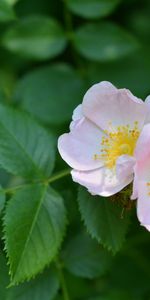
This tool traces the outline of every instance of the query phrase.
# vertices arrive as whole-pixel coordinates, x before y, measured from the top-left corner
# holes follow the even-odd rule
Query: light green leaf
[[[29,281],[28,283],[24,283],[16,287],[13,287],[8,290],[8,295],[6,300],[50,300],[54,299],[57,293],[59,286],[59,281],[54,271],[50,270],[46,270],[46,271],[37,277],[33,280]]]
[[[66,3],[69,9],[74,13],[82,17],[87,18],[97,18],[106,16],[113,12],[116,7],[120,1],[121,0],[66,0]]]
[[[20,1],[18,0],[3,0],[10,5],[12,5],[16,4],[16,2]]]
[[[78,52],[86,58],[96,61],[105,61],[114,60],[120,58],[129,54],[137,50],[138,46],[136,39],[117,25],[113,23],[107,22],[101,22],[97,23],[93,23],[84,25],[78,29],[73,37],[73,42],[75,47]]]
[[[43,16],[29,17],[11,26],[5,34],[3,38],[3,45],[9,50],[15,53],[28,58],[38,60],[43,60],[54,57],[61,53],[64,49],[66,45],[66,39],[63,31],[61,27],[57,22],[58,21]]]
[[[15,14],[13,9],[9,3],[8,3],[4,0],[0,0],[0,22],[7,22],[11,21],[15,19]]]
[[[66,121],[70,119],[74,108],[82,101],[83,92],[84,88],[84,84],[79,76],[69,65],[61,64],[54,65],[40,68],[26,75],[19,82],[14,96],[17,101],[22,101],[21,105],[28,111],[40,119],[44,122],[52,124],[59,124]]]
[[[63,252],[63,259],[64,265],[69,271],[75,275],[80,277],[91,278],[97,277],[103,275],[109,269],[111,261],[111,257],[109,253],[100,246],[96,241],[92,239],[87,235],[82,233],[72,239],[66,246]]]
[[[119,206],[118,203],[114,202],[109,198],[103,198],[99,196],[93,196],[88,193],[84,188],[80,188],[78,198],[79,207],[81,214],[83,220],[86,226],[88,231],[91,235],[94,238],[105,247],[110,250],[114,253],[118,251],[122,245],[125,239],[125,235],[127,231],[129,223],[129,215],[125,214],[123,218],[121,218],[122,207]]]
[[[34,277],[38,273],[42,271],[44,267],[50,263],[53,260],[57,253],[63,238],[66,225],[66,213],[62,198],[53,190],[43,185],[38,185],[31,185],[18,191],[8,203],[4,220],[5,242],[5,246],[9,260],[10,268],[10,273],[12,281],[12,285]]]
[[[26,114],[24,113],[13,110],[1,104],[0,105],[0,165],[5,169],[14,174],[23,176],[24,177],[32,178],[36,177],[41,178],[45,177],[50,174],[53,168],[54,162],[54,142],[51,134],[49,134]]]

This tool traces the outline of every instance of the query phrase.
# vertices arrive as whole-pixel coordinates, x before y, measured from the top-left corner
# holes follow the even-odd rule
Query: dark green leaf
[[[8,273],[8,269],[6,264],[6,260],[4,255],[1,250],[0,253],[0,271],[1,269],[0,276],[0,296],[1,300],[7,300],[7,290],[8,292],[7,288],[9,281]]]
[[[90,300],[121,300],[119,299],[124,300],[133,300],[135,299],[133,295],[129,293],[127,292],[129,291],[126,291],[122,290],[124,291],[118,290],[114,290],[112,291],[111,291],[102,295],[95,297],[87,299]],[[140,300],[139,296],[138,298],[136,297],[137,300]]]
[[[92,278],[97,277],[102,275],[107,271],[110,266],[111,258],[110,254],[99,245],[98,244],[95,240],[91,239],[88,235],[84,234],[80,234],[72,239],[66,246],[66,247],[63,252],[63,259],[65,266],[69,271],[77,276],[88,278]]]
[[[89,81],[92,86],[95,82],[99,82],[103,80],[107,80],[112,82],[114,84],[119,88],[127,88],[131,90],[137,97],[141,97],[144,99],[150,92],[150,80],[149,82],[150,74],[150,68],[149,49],[142,49],[135,54],[121,60],[112,62],[95,64],[92,63],[87,69],[87,74]]]
[[[15,24],[10,28],[8,30],[5,34],[3,38],[3,45],[9,50],[15,53],[28,58],[39,60],[43,60],[54,57],[61,53],[64,49],[66,45],[66,39],[63,31],[61,27],[56,20],[51,19],[47,17],[29,17]]]
[[[59,282],[57,277],[54,271],[50,270],[46,270],[42,275],[40,275],[33,280],[27,283],[24,283],[16,287],[13,287],[8,290],[7,289],[8,296],[6,300],[50,300],[54,299],[58,290],[59,286]]]
[[[98,23],[93,23],[84,25],[77,30],[73,38],[74,45],[78,52],[86,58],[96,61],[105,61],[114,60],[127,55],[137,50],[138,45],[136,39],[117,25],[113,23],[107,22],[102,22]]]
[[[27,283],[24,283],[16,287],[8,288],[9,280],[8,272],[8,268],[6,264],[6,260],[2,252],[0,254],[0,268],[1,272],[0,281],[0,294],[1,300],[52,300],[55,296],[57,292],[59,287],[59,283],[58,278],[55,271],[50,269],[46,270],[40,275],[33,280]]]
[[[55,191],[50,188],[47,191],[47,186],[41,185],[31,185],[18,191],[9,202],[6,209],[6,214],[4,219],[5,241],[5,245],[9,259],[11,279],[12,279],[12,285],[31,278],[41,271],[42,271],[44,267],[52,261],[56,255],[62,241],[66,224],[66,216],[65,209],[62,198]]]
[[[11,97],[15,82],[15,76],[14,71],[9,69],[10,68],[2,68],[1,66],[0,73],[0,91],[2,91],[2,92],[6,98],[6,99],[10,99]]]
[[[0,22],[7,22],[11,21],[15,19],[15,14],[10,4],[4,0],[0,0]]]
[[[125,215],[121,219],[121,214],[122,208],[115,202],[111,201],[111,198],[103,198],[99,196],[93,196],[88,193],[84,188],[80,188],[78,197],[79,207],[81,214],[83,220],[86,226],[88,231],[92,237],[97,239],[97,241],[110,250],[114,253],[118,251],[122,245],[124,241],[126,232],[128,228],[129,222],[129,216]]]
[[[54,142],[51,134],[49,134],[27,115],[23,113],[13,110],[0,104],[0,165],[5,169],[14,174],[19,175],[33,179],[33,176],[38,177],[42,177],[46,176],[50,174],[53,168],[54,162]]]
[[[63,64],[56,65],[40,68],[26,75],[18,84],[15,95],[15,99],[22,101],[22,105],[26,110],[30,112],[36,116],[44,122],[49,123],[59,124],[70,119],[72,114],[73,109],[81,102],[83,93],[84,85],[82,80],[77,74],[70,66]]]
[[[148,1],[146,5],[142,6],[143,7],[139,10],[135,10],[131,11],[131,12],[127,21],[127,25],[129,29],[135,33],[145,44],[149,46],[149,39],[150,25],[149,18],[150,6],[150,2]]]
[[[120,1],[121,0],[66,0],[67,5],[70,10],[74,13],[82,17],[89,18],[97,18],[106,16],[110,14],[116,7]]]

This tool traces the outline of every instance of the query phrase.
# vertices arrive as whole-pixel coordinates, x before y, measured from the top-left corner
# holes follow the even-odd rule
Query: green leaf
[[[56,255],[61,244],[63,238],[66,225],[66,213],[62,198],[55,191],[50,188],[47,189],[47,186],[34,184],[17,191],[16,193],[8,203],[6,210],[6,214],[4,218],[5,246],[9,260],[10,268],[10,273],[13,285],[33,277],[38,273],[42,271],[44,267],[52,261]]]
[[[43,60],[54,57],[61,53],[64,49],[66,45],[66,39],[63,31],[61,27],[57,22],[58,21],[43,16],[30,17],[21,20],[17,23],[12,26],[8,30],[5,34],[3,38],[3,45],[9,50],[24,57],[37,60]]]
[[[74,13],[82,17],[87,18],[97,18],[106,16],[113,12],[116,7],[120,1],[121,0],[66,0],[66,3],[69,9]]]
[[[16,2],[20,1],[18,0],[3,0],[10,5],[12,5],[16,4]]]
[[[33,179],[34,177],[41,178],[48,176],[52,171],[54,163],[54,142],[51,134],[49,134],[26,114],[18,111],[13,110],[1,104],[0,105],[0,165],[5,169],[10,172],[14,174],[19,175]]]
[[[110,266],[111,258],[110,254],[99,245],[96,241],[92,239],[87,235],[82,233],[72,239],[66,246],[63,252],[63,258],[64,266],[72,273],[77,276],[81,277],[90,278],[94,278],[103,275],[108,270]]]
[[[5,191],[0,185],[0,213],[1,213],[4,207],[5,201]]]
[[[94,238],[105,247],[115,253],[119,250],[123,243],[125,239],[125,235],[127,231],[129,223],[129,215],[125,215],[121,218],[122,207],[121,207],[114,201],[109,198],[103,198],[99,196],[93,196],[88,193],[84,188],[80,188],[78,198],[79,207],[81,214],[83,220],[86,226],[88,231],[91,235]]]
[[[7,68],[2,68],[1,66],[0,73],[0,90],[4,95],[7,98],[5,99],[10,99],[12,95],[12,92],[14,87],[15,81],[15,77],[14,70],[12,71],[11,69]]]
[[[7,287],[9,282],[8,269],[6,264],[6,260],[4,255],[2,251],[0,251],[0,271],[1,269],[0,276],[0,296],[1,300],[7,300],[7,294],[8,290]]]
[[[148,2],[139,10],[135,10],[131,11],[129,15],[128,20],[126,20],[128,28],[136,34],[141,40],[143,42],[149,47],[149,37],[150,27],[149,16],[150,6],[150,2]]]
[[[8,290],[8,296],[6,300],[50,300],[54,299],[57,293],[59,287],[59,283],[58,278],[53,270],[46,270],[46,271],[34,279],[27,283],[24,283],[16,287],[13,287]]]
[[[19,0],[19,2],[15,7],[17,14],[18,15],[22,17],[24,16],[35,15],[52,16],[56,16],[58,20],[59,18],[61,23],[62,21],[62,6],[61,2],[59,3],[53,0]]]
[[[59,281],[55,271],[52,269],[48,269],[34,279],[27,283],[24,283],[16,287],[8,288],[9,280],[8,271],[8,267],[6,264],[6,260],[3,253],[1,251],[0,254],[0,268],[1,272],[0,281],[0,295],[2,300],[51,300],[55,297],[59,287]]]
[[[135,298],[135,294],[133,297],[133,294],[128,293],[128,291],[120,290],[112,290],[104,294],[97,297],[90,298],[87,300],[121,300],[119,299],[124,300],[134,300]],[[138,300],[142,300],[141,298],[137,297],[136,298]]]
[[[76,49],[81,55],[88,59],[96,61],[105,61],[114,60],[120,58],[129,54],[137,50],[138,46],[136,39],[117,25],[113,23],[107,22],[100,22],[98,23],[88,24],[84,25],[77,30],[72,38],[73,38],[73,42]]]
[[[15,92],[15,99],[22,102],[22,107],[37,117],[44,122],[52,124],[59,124],[62,122],[68,121],[71,117],[74,108],[81,102],[83,94],[84,87],[84,83],[78,75],[69,65],[62,64],[52,65],[53,66],[43,67],[38,69],[25,75],[19,82]]]
[[[0,22],[7,22],[11,21],[15,19],[15,14],[13,9],[9,3],[8,3],[4,0],[0,0]]]
[[[131,90],[134,94],[143,99],[148,95],[150,91],[149,87],[150,85],[149,81],[150,75],[150,68],[149,49],[142,49],[135,54],[123,59],[119,61],[110,62],[104,63],[97,63],[91,64],[87,67],[86,72],[88,79],[91,85],[95,84],[95,82],[99,82],[103,80],[107,80],[115,84],[119,88],[123,88],[125,87]],[[137,84],[138,81],[141,84]]]

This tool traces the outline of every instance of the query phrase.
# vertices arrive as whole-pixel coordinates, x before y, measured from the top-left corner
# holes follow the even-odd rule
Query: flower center
[[[137,140],[139,136],[140,132],[138,128],[138,122],[136,121],[132,129],[131,130],[130,125],[122,126],[117,127],[117,130],[113,131],[105,131],[106,135],[106,136],[102,137],[101,146],[101,154],[96,154],[94,155],[94,159],[100,159],[104,161],[105,166],[109,168],[113,168],[116,164],[116,160],[117,160],[119,156],[126,154],[132,156],[133,156]]]
[[[129,156],[131,152],[131,148],[129,144],[121,144],[120,147],[120,152],[123,154],[129,154]]]

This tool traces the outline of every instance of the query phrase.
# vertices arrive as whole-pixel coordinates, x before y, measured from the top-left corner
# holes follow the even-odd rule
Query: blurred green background
[[[68,130],[68,126],[71,119],[73,109],[80,103],[85,92],[92,84],[104,80],[110,81],[118,87],[125,87],[129,89],[138,97],[144,99],[150,92],[150,1],[146,0],[41,0],[0,0],[0,101],[29,112],[35,119],[48,129],[52,131],[56,138],[62,133]],[[150,233],[139,226],[134,211],[126,241],[120,252],[114,257],[110,254],[99,254],[97,243],[81,233],[84,229],[76,203],[77,187],[71,183],[70,177],[53,185],[63,194],[68,212],[69,226],[61,255],[66,267],[64,273],[71,300],[150,300]],[[37,300],[64,299],[55,276],[49,283],[49,270],[31,282],[12,289],[12,293],[4,289],[8,281],[8,272],[3,255],[0,259],[0,300]],[[0,175],[0,181],[5,187],[19,180],[1,170]],[[66,166],[57,153],[55,171],[62,170]],[[101,272],[101,266],[97,266],[100,260],[104,264]]]

